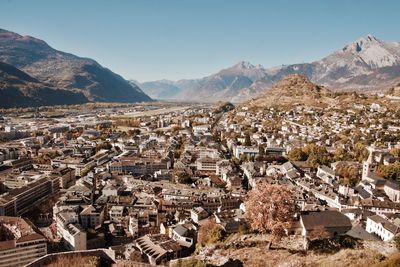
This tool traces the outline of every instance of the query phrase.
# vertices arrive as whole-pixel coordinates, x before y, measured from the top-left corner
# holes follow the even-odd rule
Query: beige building
[[[46,177],[31,183],[26,186],[20,188],[14,189],[5,194],[1,195],[0,200],[0,216],[4,215],[8,216],[12,216],[19,215],[27,211],[35,204],[47,198],[53,194],[58,192],[60,187],[60,181],[59,177]]]
[[[90,206],[85,207],[80,214],[80,216],[81,226],[86,229],[87,228],[95,228],[103,223],[104,219],[104,209],[101,207],[95,207],[92,205],[88,205]]]
[[[70,250],[86,250],[87,246],[87,239],[86,232],[82,229],[78,223],[79,219],[77,214],[74,211],[62,211],[57,214],[56,217],[57,233],[60,238],[62,238],[63,244]]]
[[[143,158],[127,157],[123,157],[118,162],[114,162],[109,165],[109,171],[113,172],[125,174],[144,175],[149,174],[153,175],[157,171],[170,169],[171,165],[170,161],[166,159],[159,159]]]
[[[220,160],[217,158],[204,157],[197,160],[197,170],[202,171],[211,171],[216,173],[217,169],[217,162]]]
[[[73,185],[74,185],[76,181],[75,170],[72,168],[60,168],[53,171],[54,176],[55,175],[58,175],[60,178],[60,187],[64,189],[68,188]]]

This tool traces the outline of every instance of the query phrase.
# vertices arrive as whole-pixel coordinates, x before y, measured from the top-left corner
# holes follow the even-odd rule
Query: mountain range
[[[150,97],[145,94],[138,86],[127,81],[119,75],[104,67],[92,59],[79,57],[71,54],[59,51],[49,46],[45,41],[29,36],[22,36],[16,33],[0,29],[0,107],[11,107],[68,104],[74,104],[88,102],[134,102],[151,101]],[[6,98],[12,100],[7,102]]]
[[[380,91],[400,81],[400,42],[386,42],[378,39],[372,35],[368,35],[344,46],[343,48],[315,62],[280,66],[271,68],[266,68],[243,61],[233,66],[206,77],[198,79],[173,81],[163,80],[137,84],[153,98],[158,99],[196,101],[200,99],[204,101],[216,101],[221,100],[235,102],[242,102],[255,97],[270,89],[274,83],[291,74],[300,74],[308,76],[311,81],[328,87],[333,90],[370,91]]]
[[[309,63],[286,65],[270,68],[266,68],[243,61],[204,78],[174,81],[164,80],[140,83],[134,80],[127,81],[121,76],[102,66],[93,59],[85,58],[59,51],[49,46],[45,41],[29,36],[23,36],[16,33],[0,29],[0,107],[16,107],[67,104],[76,104],[90,102],[134,102],[151,101],[152,99],[169,100],[214,102],[219,101],[242,102],[260,96],[287,75],[298,74],[307,76],[311,81],[335,91],[347,90],[367,92],[384,90],[400,82],[400,43],[382,41],[371,35],[359,39],[349,44],[320,60]]]

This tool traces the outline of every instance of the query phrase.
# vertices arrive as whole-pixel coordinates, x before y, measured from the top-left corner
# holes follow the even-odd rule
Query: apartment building
[[[90,206],[85,207],[80,214],[80,218],[81,226],[86,229],[87,228],[95,228],[103,223],[104,219],[104,210],[103,208],[99,206],[94,207],[93,205],[88,205]]]
[[[23,219],[18,217],[0,216],[0,227],[2,234],[0,238],[0,267],[6,267],[23,266],[47,254],[47,241],[45,237],[35,232],[29,224]]]
[[[54,175],[58,175],[60,178],[60,187],[64,189],[68,188],[73,185],[74,185],[76,181],[75,171],[73,168],[69,168],[68,167],[64,168],[59,168],[53,171],[52,174]]]
[[[0,216],[11,216],[20,215],[29,210],[33,205],[59,191],[60,187],[60,179],[57,175],[56,177],[45,177],[20,188],[14,189],[0,196]]]
[[[253,157],[257,156],[259,152],[259,148],[258,147],[246,146],[236,146],[234,147],[233,148],[233,152],[235,157],[238,158],[243,154],[249,157]]]
[[[160,160],[156,159],[132,158],[121,158],[121,160],[117,162],[110,164],[109,168],[111,172],[115,172],[120,173],[127,174],[144,175],[149,174],[153,175],[156,171],[169,169],[171,166],[170,161],[163,159]]]
[[[56,215],[56,219],[57,233],[60,238],[62,238],[63,244],[70,250],[85,250],[87,246],[86,232],[82,229],[78,223],[79,219],[78,215],[72,211],[61,211]]]
[[[215,158],[205,157],[197,160],[197,170],[200,171],[209,171],[216,172],[217,170],[217,162],[221,159]]]

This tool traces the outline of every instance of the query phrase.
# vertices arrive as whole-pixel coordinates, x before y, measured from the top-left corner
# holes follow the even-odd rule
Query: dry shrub
[[[74,255],[72,256],[61,256],[59,257],[49,264],[46,266],[53,267],[59,267],[72,266],[93,267],[98,267],[102,264],[99,257],[91,256],[86,256]]]
[[[396,253],[390,256],[386,259],[382,261],[378,264],[376,265],[379,267],[396,267],[400,266],[400,253]]]

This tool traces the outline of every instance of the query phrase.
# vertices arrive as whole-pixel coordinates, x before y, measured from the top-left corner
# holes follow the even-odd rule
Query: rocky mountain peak
[[[343,76],[353,76],[369,74],[372,71],[379,68],[394,66],[400,64],[400,55],[398,47],[398,43],[391,43],[382,41],[370,34],[365,37],[360,38],[353,42],[348,44],[340,50],[321,60],[324,66],[328,68],[321,73],[323,78],[328,74],[330,75],[335,72]],[[343,77],[342,82],[347,81],[347,77]]]
[[[369,43],[374,43],[379,42],[381,41],[374,36],[375,35],[369,34],[367,36],[359,38],[356,42]]]
[[[284,77],[273,86],[273,87],[277,87],[286,89],[288,88],[299,87],[308,89],[312,90],[315,89],[316,85],[310,81],[310,80],[307,76],[299,74],[292,74]]]
[[[254,69],[257,67],[255,66],[254,65],[247,61],[241,61],[235,65],[234,66],[234,67],[242,69]]]
[[[259,106],[263,107],[293,105],[302,104],[310,106],[325,106],[331,99],[332,92],[324,87],[313,83],[307,76],[298,74],[292,74],[284,77],[273,85],[271,89],[266,91],[264,94],[254,100],[250,100],[250,105],[255,107]]]
[[[370,34],[366,35],[368,36],[362,37],[351,43],[347,45],[342,49],[343,51],[344,52],[349,51],[355,53],[359,53],[371,47],[372,46],[382,46],[382,42],[374,36]]]
[[[291,97],[312,97],[321,94],[325,94],[330,92],[329,90],[322,86],[316,84],[311,81],[307,76],[299,74],[292,74],[284,77],[272,86],[271,90],[266,92],[269,95],[285,95],[290,98]]]

